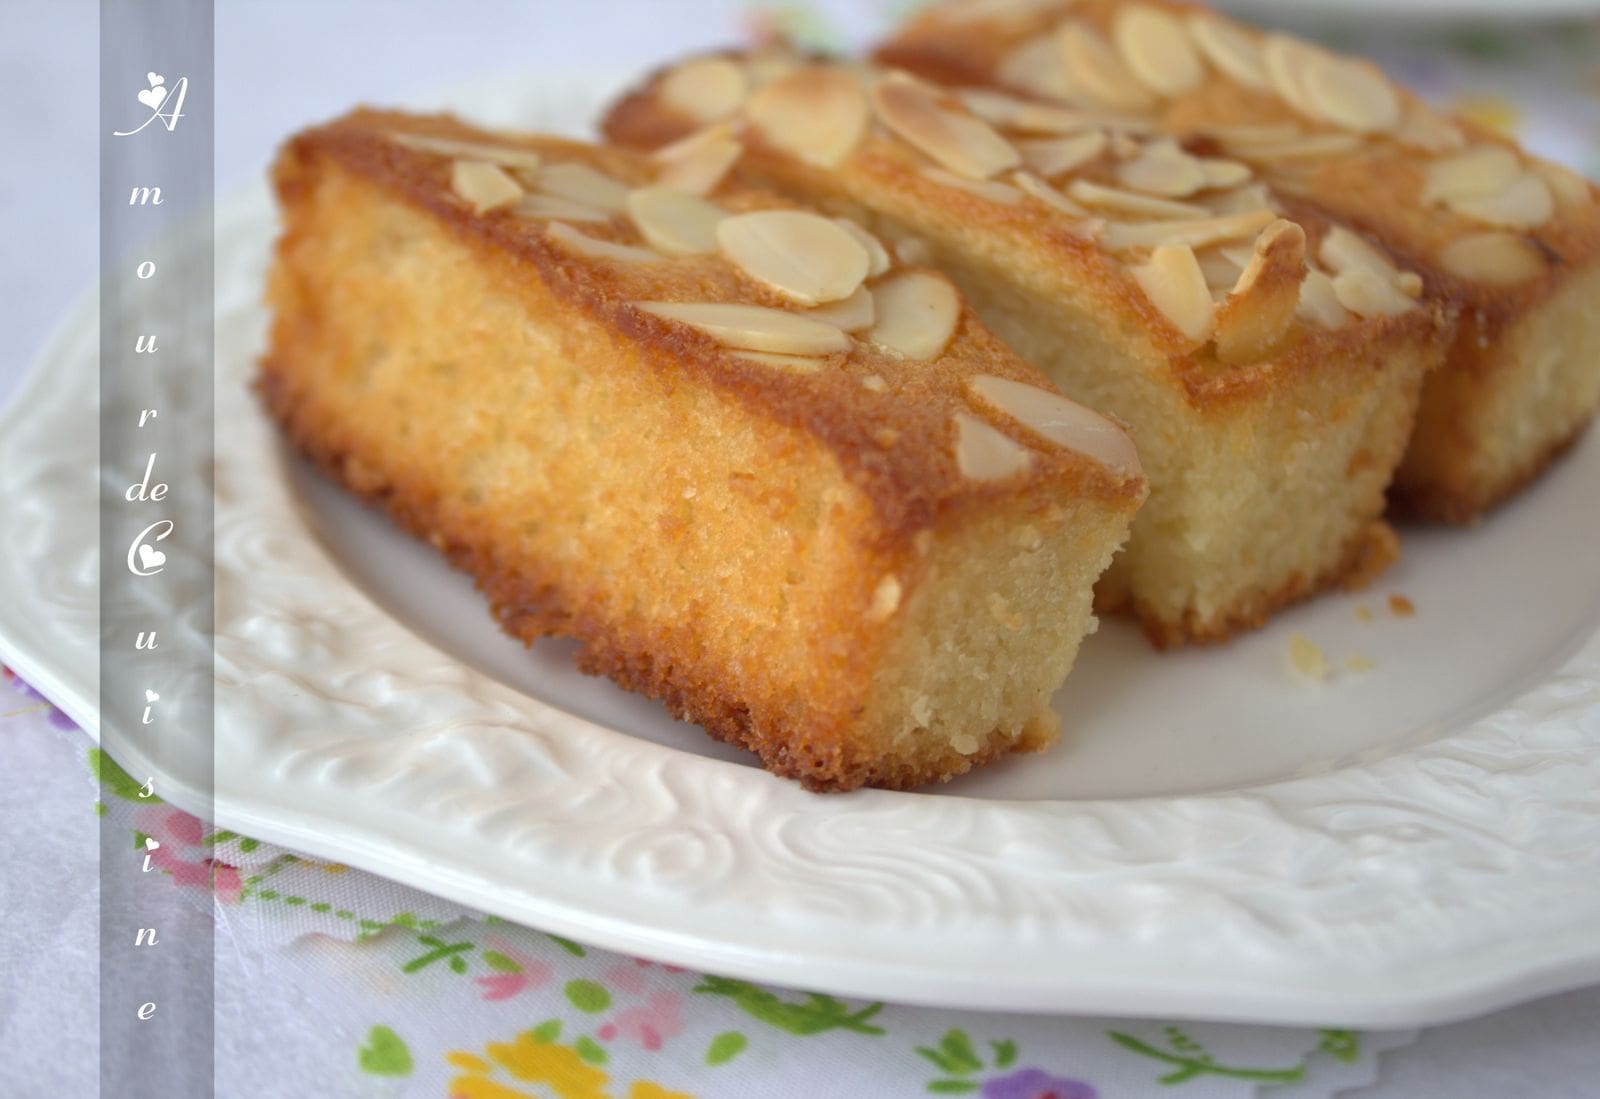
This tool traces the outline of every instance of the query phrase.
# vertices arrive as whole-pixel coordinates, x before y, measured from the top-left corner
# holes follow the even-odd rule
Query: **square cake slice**
[[[1247,163],[1276,190],[1376,241],[1393,260],[1422,279],[1424,297],[1459,317],[1445,365],[1426,380],[1413,439],[1395,478],[1395,498],[1416,512],[1445,520],[1469,522],[1528,483],[1586,427],[1600,407],[1600,192],[1587,180],[1466,119],[1445,116],[1390,81],[1375,66],[1285,34],[1263,32],[1188,2],[1095,0],[979,0],[931,7],[876,52],[879,60],[957,87],[993,86],[1033,94],[1078,111],[1113,112],[1133,127],[1153,127],[1197,149]]]
[[[1072,397],[1129,424],[1151,483],[1150,498],[1099,593],[1102,608],[1131,607],[1157,645],[1219,640],[1263,622],[1276,609],[1330,585],[1362,581],[1393,558],[1397,544],[1381,517],[1388,485],[1409,437],[1422,378],[1442,358],[1447,320],[1437,305],[1416,300],[1421,281],[1339,224],[1266,186],[1249,166],[1232,158],[1197,154],[1147,124],[1129,123],[1102,109],[1084,112],[988,91],[959,94],[898,72],[765,52],[691,59],[654,75],[611,107],[603,127],[612,141],[648,149],[669,165],[693,148],[734,143],[744,177],[869,226],[947,272],[989,326]],[[716,85],[739,94],[708,95]]]
[[[767,768],[817,789],[917,786],[1054,738],[1052,700],[1092,625],[1092,592],[1147,492],[1132,442],[1116,423],[1067,400],[982,326],[943,276],[904,263],[867,232],[723,179],[729,160],[714,144],[666,167],[625,150],[478,130],[451,119],[363,110],[290,139],[273,169],[284,225],[268,287],[274,320],[257,387],[293,441],[330,473],[473,574],[505,630],[526,641],[557,634],[582,643],[581,667],[656,698],[715,736],[755,751]]]

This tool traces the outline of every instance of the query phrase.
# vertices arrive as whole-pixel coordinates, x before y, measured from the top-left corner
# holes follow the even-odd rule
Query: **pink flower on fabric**
[[[157,841],[158,847],[145,849],[152,866],[169,874],[176,886],[193,886],[213,890],[217,899],[225,903],[234,904],[240,901],[243,884],[237,868],[212,858],[204,846],[205,826],[199,819],[172,806],[162,804],[141,808],[134,818],[137,830]]]
[[[598,1030],[597,1034],[602,1040],[609,1041],[621,1038],[637,1041],[643,1049],[653,1052],[659,1050],[665,1040],[675,1036],[684,1028],[681,1013],[684,998],[676,992],[660,991],[651,995],[646,1004],[628,1008],[620,1012]]]
[[[509,999],[525,991],[539,988],[548,982],[553,975],[552,967],[542,960],[530,957],[503,941],[491,939],[486,941],[491,948],[483,952],[483,958],[496,972],[488,976],[476,978],[474,982],[484,989],[483,999],[487,1001],[501,1001]]]

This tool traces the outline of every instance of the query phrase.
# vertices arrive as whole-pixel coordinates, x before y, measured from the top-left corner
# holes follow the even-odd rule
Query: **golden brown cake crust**
[[[875,693],[886,651],[919,603],[930,569],[969,528],[996,523],[1071,533],[1073,517],[1104,542],[1084,568],[1102,569],[1145,492],[1140,476],[1061,447],[1033,449],[1027,470],[998,480],[974,480],[958,466],[947,425],[970,377],[981,373],[1036,385],[1048,384],[967,315],[935,362],[902,361],[863,345],[827,371],[794,375],[741,361],[717,343],[638,313],[627,304],[640,299],[771,301],[721,262],[687,260],[655,273],[578,259],[561,251],[539,224],[505,213],[475,214],[450,191],[450,159],[396,142],[394,134],[500,144],[591,167],[632,185],[647,180],[651,166],[623,152],[559,141],[489,135],[448,119],[364,111],[292,139],[273,172],[286,217],[270,291],[277,315],[257,385],[264,403],[299,448],[348,488],[385,508],[399,526],[427,540],[476,578],[504,629],[525,641],[561,634],[581,643],[581,667],[653,696],[722,739],[757,752],[769,769],[817,789],[844,790],[867,784],[903,788],[949,778],[1006,751],[1040,748],[1049,738],[1048,692],[1003,727],[971,730],[969,750],[898,750],[861,735],[860,722],[894,706]],[[767,636],[713,650],[691,610],[652,617],[627,605],[640,594],[612,582],[636,539],[660,546],[660,560],[675,561],[691,535],[663,496],[658,525],[631,533],[617,560],[594,567],[523,549],[540,513],[502,504],[445,473],[463,455],[432,452],[414,440],[423,426],[445,450],[493,449],[493,423],[449,424],[451,389],[421,370],[370,383],[370,330],[404,348],[461,335],[464,355],[496,351],[474,319],[430,333],[416,307],[461,299],[466,313],[490,297],[500,323],[530,316],[559,332],[561,360],[589,364],[635,418],[725,409],[730,436],[754,440],[753,473],[729,472],[708,494],[754,532],[751,545],[786,553],[798,541],[841,560],[801,558],[822,578],[795,577],[793,599],[821,597],[802,629],[760,614]],[[745,577],[782,562],[742,563],[731,578],[698,577],[691,586],[710,614],[751,593]],[[512,399],[517,380],[499,373],[459,407],[468,420]],[[771,197],[729,185],[713,196],[731,210],[788,206]],[[817,518],[800,515],[838,477],[851,488],[824,501],[833,542],[816,537]],[[897,578],[886,611],[877,613],[885,576]],[[407,384],[425,391],[426,408],[408,405]],[[895,402],[861,383],[876,372]],[[393,290],[411,294],[385,323]],[[597,334],[617,360],[595,359]],[[1090,574],[1082,580],[1082,616],[1087,617]],[[659,491],[632,476],[632,492]],[[775,636],[789,649],[763,652]]]

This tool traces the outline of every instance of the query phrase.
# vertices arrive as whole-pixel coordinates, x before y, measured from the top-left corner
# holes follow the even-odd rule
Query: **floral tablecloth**
[[[149,797],[64,716],[8,670],[0,687],[0,822],[7,844],[0,884],[0,1048],[7,1052],[0,1094],[26,1099],[94,1095],[97,971],[97,814],[127,836],[126,850],[104,858],[152,859],[151,887],[178,891],[216,925],[216,1088],[219,1096],[428,1096],[481,1099],[976,1095],[988,1099],[1088,1099],[1169,1094],[1185,1098],[1520,1094],[1561,1098],[1600,1094],[1600,991],[1590,990],[1426,1034],[990,1014],[915,1008],[770,987],[621,956],[485,916],[397,884],[222,831]],[[1600,20],[1508,27],[1302,24],[1332,41],[1372,54],[1423,93],[1518,133],[1540,151],[1600,176]],[[640,53],[637,62],[780,27],[823,45],[847,45],[872,37],[909,5],[896,0],[760,7],[706,3],[560,5],[530,4],[559,35],[529,36],[526,62],[608,38]],[[294,20],[321,7],[289,3],[218,7],[218,73],[265,81]],[[340,7],[352,27],[382,17],[394,48],[375,64],[401,73],[423,47],[446,51],[420,8],[362,2]],[[238,97],[240,132],[219,136],[219,176],[255,168],[285,124]],[[8,47],[21,72],[43,70],[22,44]],[[515,5],[453,4],[458,17],[480,7],[506,19]],[[22,276],[8,273],[8,301],[29,302]],[[0,396],[20,380],[20,363],[0,367]],[[291,99],[284,112],[303,122],[321,107]]]

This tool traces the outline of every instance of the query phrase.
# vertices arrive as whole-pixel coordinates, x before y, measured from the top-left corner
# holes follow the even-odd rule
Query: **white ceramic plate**
[[[1600,507],[1600,440],[1592,436],[1519,500],[1473,531],[1407,530],[1407,557],[1372,594],[1323,597],[1227,647],[1157,656],[1123,622],[1106,624],[1057,700],[1070,734],[1051,754],[1012,760],[932,792],[816,796],[766,774],[651,703],[574,673],[565,644],[544,642],[528,652],[499,634],[467,581],[289,457],[245,389],[266,320],[256,302],[274,220],[264,191],[226,201],[217,215],[216,816],[220,825],[390,876],[483,910],[615,949],[723,973],[873,998],[977,1007],[1380,1026],[1435,1022],[1600,978]],[[96,523],[93,493],[94,302],[73,312],[0,425],[0,487],[8,549],[0,558],[0,654],[89,728],[96,727]],[[106,730],[107,749],[181,805],[199,805],[204,739],[169,744]],[[468,104],[492,122],[572,120],[595,88],[506,87]],[[1336,662],[1364,655],[1375,669],[1312,685],[1287,669],[1287,638],[1297,630],[1318,641]],[[171,359],[157,379],[165,407],[182,408],[193,369]],[[204,477],[207,455],[163,455],[170,478]],[[1415,618],[1390,616],[1383,596],[1397,590],[1416,602]]]

